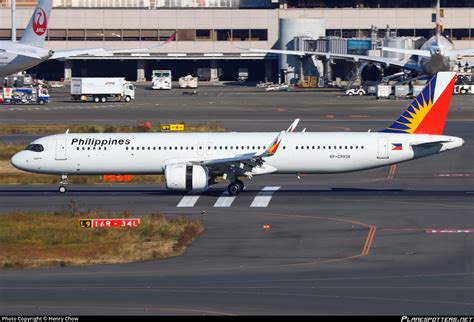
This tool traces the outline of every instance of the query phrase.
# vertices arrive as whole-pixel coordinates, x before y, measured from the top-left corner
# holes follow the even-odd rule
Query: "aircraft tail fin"
[[[411,103],[408,107],[396,121],[387,128],[380,132],[416,134],[442,134],[446,120],[456,78],[456,72],[440,72],[434,76],[421,92]]]
[[[20,43],[39,47],[43,47],[45,38],[47,33],[47,29],[50,15],[52,7],[52,0],[39,0],[27,27],[23,33],[21,38]]]

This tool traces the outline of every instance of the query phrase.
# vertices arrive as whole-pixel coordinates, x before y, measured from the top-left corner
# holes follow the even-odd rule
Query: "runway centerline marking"
[[[236,197],[237,196],[230,196],[228,192],[226,191],[218,198],[213,207],[230,207],[232,204]]]
[[[267,207],[271,200],[273,196],[273,193],[281,188],[281,186],[267,186],[262,189],[254,199],[250,207]]]
[[[201,196],[196,195],[193,195],[189,196],[184,196],[180,201],[177,206],[178,207],[194,207],[195,204],[200,197]]]

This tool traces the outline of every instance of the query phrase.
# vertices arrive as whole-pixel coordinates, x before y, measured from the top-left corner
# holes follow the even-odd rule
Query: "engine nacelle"
[[[382,67],[378,64],[373,63],[369,64],[370,63],[364,63],[360,68],[360,74],[362,81],[366,82],[369,81],[381,81],[383,77],[384,73]]]
[[[199,165],[193,165],[185,163],[181,163],[177,164],[166,165],[165,170],[166,188],[172,190],[192,190],[205,189],[208,187],[208,183],[209,179],[207,167]]]

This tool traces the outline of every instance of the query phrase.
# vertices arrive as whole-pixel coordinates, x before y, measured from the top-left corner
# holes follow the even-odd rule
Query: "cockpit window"
[[[44,149],[42,145],[40,144],[31,144],[27,146],[25,150],[27,150],[37,152],[42,152]]]

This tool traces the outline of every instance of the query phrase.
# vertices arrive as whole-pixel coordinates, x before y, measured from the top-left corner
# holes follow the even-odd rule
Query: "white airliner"
[[[238,178],[275,173],[295,174],[302,173],[339,173],[363,170],[390,165],[423,157],[461,147],[464,143],[463,139],[442,134],[453,90],[456,72],[441,72],[430,81],[422,92],[413,101],[402,115],[389,127],[379,132],[348,133],[294,132],[298,119],[285,131],[278,133],[255,132],[249,133],[111,133],[89,134],[69,133],[47,136],[36,140],[12,157],[11,162],[16,168],[30,172],[62,175],[59,192],[66,192],[67,175],[106,174],[165,174],[167,188],[173,190],[202,190],[215,183],[216,177],[221,176],[230,181],[228,192],[234,196],[244,189],[243,182]]]
[[[126,52],[145,52],[159,47],[166,44],[174,39],[176,32],[171,35],[165,42],[153,47],[121,50],[109,50],[102,48],[90,48],[69,50],[57,51],[50,50],[43,47],[48,28],[49,18],[52,8],[52,0],[39,0],[36,8],[19,42],[13,41],[0,41],[0,77],[11,75],[33,67],[49,59],[64,59],[70,57],[88,54],[89,55],[106,54]]]

